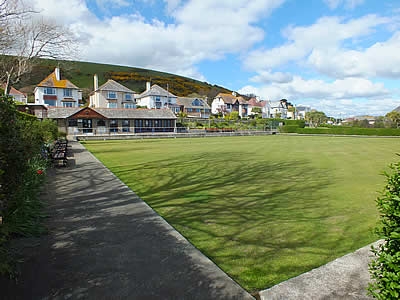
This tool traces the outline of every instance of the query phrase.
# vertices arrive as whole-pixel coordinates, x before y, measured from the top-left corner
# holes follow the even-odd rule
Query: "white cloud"
[[[338,8],[341,5],[345,5],[343,6],[347,9],[353,9],[360,5],[364,4],[365,0],[324,0],[324,1],[329,7],[329,8],[333,10]]]
[[[293,76],[291,74],[287,73],[277,72],[273,73],[269,71],[261,71],[259,74],[251,78],[250,81],[262,83],[275,83],[273,82],[280,83],[287,83],[293,80]]]
[[[306,27],[287,27],[282,34],[288,40],[284,45],[265,50],[259,49],[250,53],[244,63],[248,69],[259,73],[294,62],[304,67],[309,67],[315,71],[334,78],[341,78],[358,76],[365,77],[371,76],[378,77],[400,77],[400,70],[395,67],[400,60],[396,50],[400,44],[400,32],[395,33],[390,40],[376,43],[368,48],[355,50],[344,48],[344,43],[348,41],[353,42],[368,36],[380,26],[393,24],[393,19],[372,15],[368,15],[363,17],[345,22],[337,17],[323,17],[314,24]]]
[[[390,39],[385,42],[379,42],[363,50],[352,50],[333,48],[328,50],[314,49],[308,59],[311,66],[321,73],[332,77],[341,78],[351,76],[393,78],[400,78],[400,57],[399,53],[400,45],[400,32],[396,32]]]
[[[229,1],[193,0],[185,2],[178,0],[164,0],[175,21],[172,25],[156,20],[148,21],[138,14],[98,18],[91,13],[83,0],[58,0],[56,4],[54,0],[30,0],[35,2],[37,8],[43,9],[43,13],[58,18],[68,23],[78,36],[86,40],[80,46],[81,55],[80,59],[85,60],[128,65],[154,69],[204,79],[196,69],[195,65],[204,60],[212,60],[219,59],[230,53],[239,53],[248,49],[255,43],[262,41],[265,32],[254,24],[258,19],[263,18],[282,4],[285,0],[272,0],[268,1],[260,0],[249,1],[245,0]],[[127,0],[97,0],[101,5],[105,3],[122,6],[127,4]]]
[[[317,109],[322,110],[330,115],[334,115],[345,111],[350,112],[354,111],[355,115],[364,114],[373,112],[377,116],[384,111],[389,112],[392,105],[400,104],[400,100],[390,100],[390,91],[386,89],[382,83],[374,83],[368,80],[360,78],[348,78],[331,82],[326,82],[322,80],[306,80],[298,76],[294,76],[292,81],[285,83],[275,83],[260,87],[256,87],[248,85],[239,90],[239,93],[247,94],[252,93],[258,95],[263,99],[275,100],[285,98],[294,103],[298,103],[307,104]],[[368,106],[362,103],[380,103],[379,110],[374,106],[373,110]]]

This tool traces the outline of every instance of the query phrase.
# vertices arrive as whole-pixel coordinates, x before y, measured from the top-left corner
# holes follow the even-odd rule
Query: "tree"
[[[398,128],[399,128],[400,122],[400,112],[394,111],[388,113],[387,112],[386,117],[391,120],[394,125]]]
[[[312,127],[317,127],[328,119],[324,112],[319,111],[315,110],[311,110],[313,111],[307,112],[305,115],[305,119],[310,123],[308,124]]]
[[[228,120],[238,120],[240,118],[239,113],[240,112],[234,111],[230,112],[229,114],[225,115],[225,119]]]
[[[368,289],[371,295],[378,299],[399,299],[400,295],[400,205],[400,161],[390,166],[392,172],[385,174],[387,178],[387,183],[384,191],[381,196],[377,198],[377,204],[380,215],[380,225],[377,229],[377,232],[384,241],[378,247],[372,249],[377,258],[371,262],[369,266],[371,277],[373,280],[369,285]]]
[[[35,60],[39,58],[62,59],[70,58],[73,52],[75,40],[72,34],[64,27],[48,19],[40,18],[37,13],[25,6],[21,0],[0,0],[0,81],[5,83],[6,87],[4,93],[8,94],[11,85],[19,82],[22,75],[29,72]]]

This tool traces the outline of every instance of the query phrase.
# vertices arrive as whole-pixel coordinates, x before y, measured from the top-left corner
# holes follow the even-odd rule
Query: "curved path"
[[[42,198],[47,202],[49,217],[46,222],[50,233],[39,238],[21,239],[12,244],[15,249],[23,249],[20,254],[26,260],[21,266],[21,276],[17,282],[0,279],[0,298],[11,299],[248,299],[255,299],[250,295],[177,232],[107,169],[79,143],[71,141],[68,167],[52,170]]]

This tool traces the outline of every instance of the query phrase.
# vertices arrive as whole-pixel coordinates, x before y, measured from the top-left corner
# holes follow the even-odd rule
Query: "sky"
[[[400,0],[174,0],[24,0],[42,15],[56,20],[70,29],[79,42],[77,60],[146,68],[185,76],[225,87],[243,94],[256,94],[260,99],[274,101],[284,98],[296,105],[308,105],[315,109],[325,112],[328,116],[343,117],[366,115],[384,115],[400,105]]]

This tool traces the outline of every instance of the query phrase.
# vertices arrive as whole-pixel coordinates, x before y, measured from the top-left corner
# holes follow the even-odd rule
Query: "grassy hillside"
[[[68,79],[83,90],[84,97],[88,95],[93,89],[93,75],[98,73],[99,79],[99,85],[103,84],[108,79],[113,79],[133,90],[139,93],[145,91],[146,82],[150,80],[152,84],[157,84],[166,89],[168,84],[169,91],[178,96],[186,96],[193,95],[206,96],[210,101],[214,96],[220,92],[231,92],[228,90],[219,86],[181,76],[147,69],[85,62],[69,61],[39,60],[30,73],[23,77],[21,82],[16,86],[26,92],[31,93],[36,85],[43,79],[52,72],[58,64],[60,68],[62,77]]]

